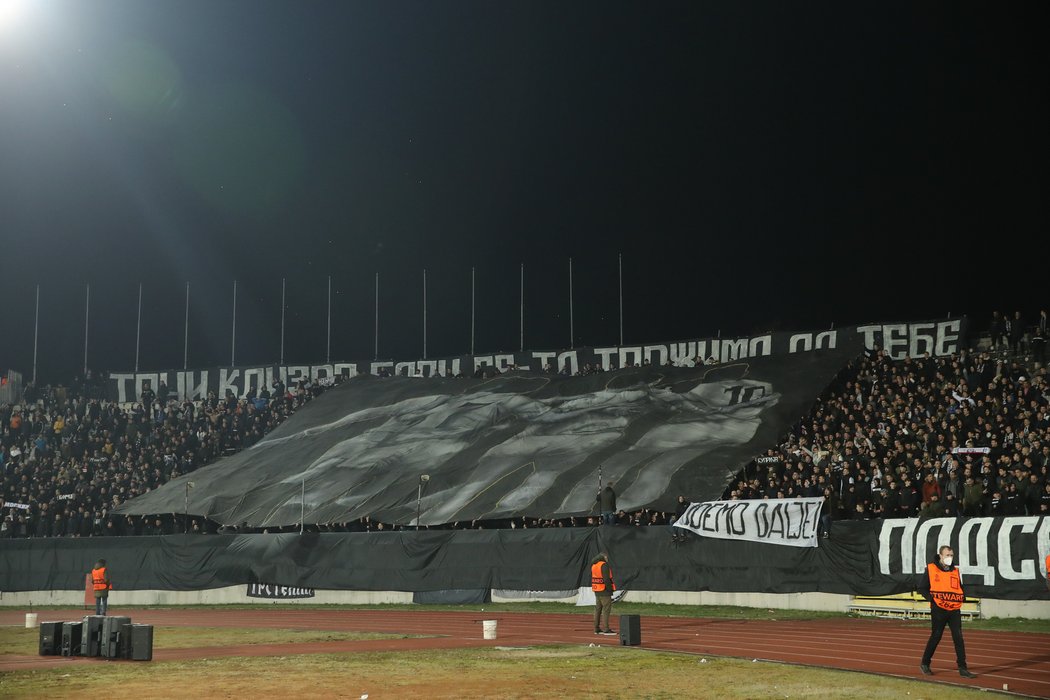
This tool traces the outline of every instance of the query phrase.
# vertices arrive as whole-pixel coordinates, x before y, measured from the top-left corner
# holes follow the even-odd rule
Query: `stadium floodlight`
[[[424,486],[430,479],[429,473],[420,475],[417,493],[417,516],[415,524],[417,530],[420,529],[421,509],[421,497]]]
[[[24,14],[26,7],[24,0],[0,0],[0,29],[11,27],[17,23]]]

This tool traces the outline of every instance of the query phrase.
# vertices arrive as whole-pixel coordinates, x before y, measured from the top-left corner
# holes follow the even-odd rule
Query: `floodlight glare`
[[[12,28],[18,24],[25,15],[27,4],[26,0],[0,0],[0,32]]]

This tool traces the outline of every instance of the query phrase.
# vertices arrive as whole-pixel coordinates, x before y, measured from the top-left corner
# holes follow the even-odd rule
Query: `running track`
[[[313,610],[307,608],[270,610],[148,609],[128,612],[135,622],[160,626],[229,627],[266,627],[278,629],[327,630],[433,635],[428,638],[322,642],[286,645],[268,644],[185,649],[164,649],[162,634],[155,639],[154,661],[231,656],[258,656],[344,652],[585,643],[618,644],[618,637],[595,637],[588,614],[563,614],[356,610]],[[887,620],[838,618],[807,621],[730,620],[722,619],[642,617],[642,648],[716,656],[751,658],[928,680],[918,671],[919,658],[928,636],[928,625]],[[935,675],[928,681],[980,687],[1001,691],[1006,683],[1011,693],[1050,698],[1050,634],[996,632],[964,629],[964,634],[970,668],[980,676],[974,680],[961,679],[955,669],[953,647],[947,629],[932,664]],[[0,655],[0,672],[107,662],[99,659]],[[41,612],[40,620],[79,620],[85,613],[80,609]],[[0,625],[24,625],[24,611],[0,610]],[[483,641],[481,619],[498,619],[498,639]]]

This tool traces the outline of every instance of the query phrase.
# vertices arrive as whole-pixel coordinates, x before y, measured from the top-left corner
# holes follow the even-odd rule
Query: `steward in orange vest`
[[[919,667],[924,675],[933,675],[930,665],[935,651],[943,634],[945,625],[949,627],[955,649],[959,675],[965,678],[973,678],[977,676],[968,670],[962,631],[960,610],[965,600],[960,573],[954,564],[954,552],[950,546],[945,545],[939,548],[939,557],[928,565],[922,582],[919,587],[919,591],[926,600],[930,601],[931,633]]]
[[[602,634],[606,635],[615,634],[608,624],[612,606],[612,595],[616,588],[611,576],[611,572],[608,562],[608,555],[601,551],[594,559],[591,566],[591,588],[595,596],[594,624],[595,634]]]
[[[1050,554],[1048,554],[1045,561],[1045,567],[1047,574],[1046,582],[1048,591],[1050,591]]]
[[[109,578],[105,559],[99,559],[91,573],[92,579],[92,585],[96,602],[96,615],[106,615],[108,606],[108,593],[112,588],[112,584]]]

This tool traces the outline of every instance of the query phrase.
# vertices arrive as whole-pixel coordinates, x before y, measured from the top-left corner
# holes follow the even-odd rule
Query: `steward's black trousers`
[[[949,626],[956,653],[957,664],[960,669],[967,667],[965,648],[962,635],[961,616],[960,610],[948,611],[931,602],[931,616],[932,630],[922,658],[922,663],[927,665],[931,663],[933,655],[942,637],[945,625]]]

